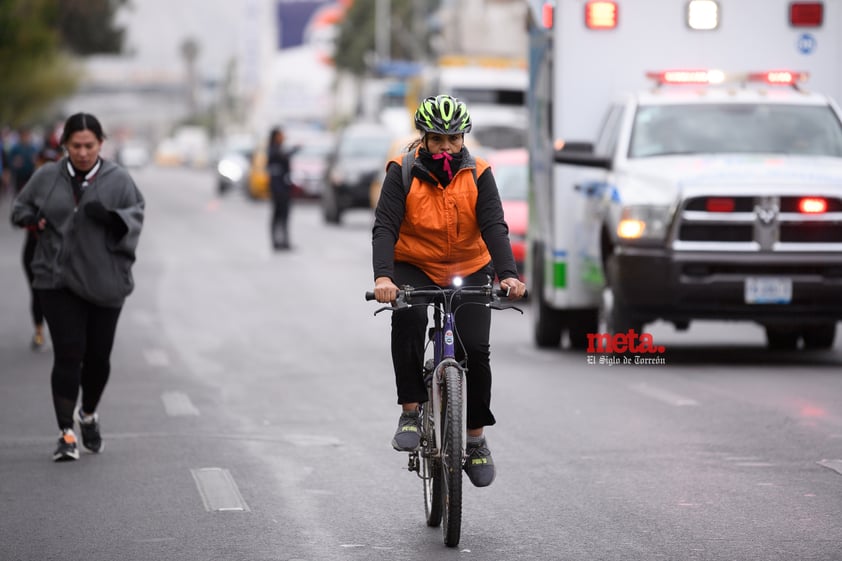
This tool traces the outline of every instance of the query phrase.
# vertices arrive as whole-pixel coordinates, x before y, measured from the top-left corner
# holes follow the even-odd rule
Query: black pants
[[[40,302],[37,293],[32,287],[34,276],[31,265],[38,239],[37,235],[33,232],[27,230],[22,257],[24,270],[27,278],[30,292],[30,308],[33,325],[38,326],[44,324],[44,316]]]
[[[273,208],[270,225],[270,230],[271,240],[274,248],[288,247],[290,243],[288,225],[291,202],[291,193],[289,189],[279,192],[273,192],[272,197]]]
[[[37,290],[50,331],[54,352],[54,362],[51,377],[53,399],[59,430],[73,427],[73,413],[81,387],[82,399],[82,410],[89,414],[95,413],[110,374],[110,357],[121,308],[108,308],[95,305],[80,298],[66,289]]]
[[[467,354],[467,415],[466,424],[468,429],[476,429],[495,424],[495,419],[490,409],[491,396],[490,339],[491,309],[481,306],[471,305],[462,307],[456,315],[456,328],[463,347],[457,346],[457,360],[463,360]],[[427,307],[420,306],[392,314],[391,349],[399,404],[427,401],[427,392],[422,373],[429,312]],[[407,284],[417,288],[435,285],[429,277],[417,267],[404,263],[395,263],[395,280],[398,287]],[[464,278],[464,285],[481,285],[486,283],[488,274],[494,277],[490,266]]]

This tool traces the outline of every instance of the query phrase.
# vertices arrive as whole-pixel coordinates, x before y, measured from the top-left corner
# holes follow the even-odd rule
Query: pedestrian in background
[[[273,208],[271,217],[270,228],[271,241],[275,250],[286,250],[291,248],[289,232],[289,217],[292,198],[292,184],[290,176],[291,158],[298,150],[298,146],[288,150],[284,147],[285,137],[283,130],[279,127],[274,127],[270,132],[269,136],[267,160],[267,168],[269,176],[269,184]]]
[[[32,263],[38,238],[38,233],[36,229],[27,229],[24,245],[22,260],[30,292],[30,310],[34,331],[30,345],[33,351],[43,350],[45,344],[44,325],[44,317],[41,305],[36,292],[32,285],[34,278]],[[36,168],[48,162],[59,160],[63,154],[60,144],[60,138],[54,130],[45,135],[44,142],[36,157]]]
[[[28,128],[19,130],[17,142],[8,150],[9,171],[15,196],[19,193],[32,176],[39,162],[39,150],[33,141],[32,134]],[[36,293],[32,286],[33,276],[31,264],[38,238],[38,233],[34,230],[26,230],[22,253],[22,263],[30,293],[30,314],[34,332],[31,339],[30,345],[33,351],[40,351],[45,345],[44,328],[44,316]]]
[[[127,171],[113,162],[99,157],[105,135],[98,119],[91,114],[77,113],[66,119],[61,140],[68,156],[41,166],[16,198],[12,207],[11,220],[15,225],[37,231],[39,237],[32,263],[34,275],[33,285],[40,300],[52,338],[54,358],[51,376],[52,395],[60,436],[53,458],[56,462],[79,459],[74,422],[78,423],[84,448],[95,453],[102,452],[103,446],[97,409],[110,374],[110,358],[119,316],[126,297],[132,292],[134,285],[131,271],[144,217],[144,199]],[[76,407],[81,393],[81,405]]]

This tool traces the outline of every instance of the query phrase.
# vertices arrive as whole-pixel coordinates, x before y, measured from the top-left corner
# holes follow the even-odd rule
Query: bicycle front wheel
[[[441,453],[443,532],[445,546],[456,547],[460,541],[462,509],[462,480],[463,424],[462,413],[463,407],[462,372],[454,366],[447,366],[444,372],[444,382],[442,386]]]
[[[423,440],[420,452],[420,475],[422,479],[424,488],[424,500],[427,525],[435,528],[441,524],[442,516],[442,474],[440,462],[436,456],[437,443],[435,441],[435,435],[432,402],[428,401],[421,406],[421,420]]]

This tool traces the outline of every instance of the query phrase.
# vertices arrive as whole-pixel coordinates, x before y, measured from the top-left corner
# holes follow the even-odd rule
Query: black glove
[[[104,226],[110,226],[112,222],[112,215],[104,206],[100,201],[96,200],[87,204],[84,208],[86,216],[97,222],[98,222]]]
[[[84,210],[86,216],[99,223],[111,231],[119,236],[125,234],[126,228],[124,224],[117,214],[105,208],[99,200],[95,200],[85,205]]]
[[[32,229],[36,228],[39,220],[39,215],[35,215],[29,216],[19,221],[17,225],[22,228],[28,228]]]

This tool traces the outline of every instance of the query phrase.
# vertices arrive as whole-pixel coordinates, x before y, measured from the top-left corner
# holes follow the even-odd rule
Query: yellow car
[[[248,192],[251,197],[255,199],[264,200],[269,199],[270,195],[269,188],[269,175],[267,169],[267,151],[264,145],[253,152],[252,159],[248,179]]]

